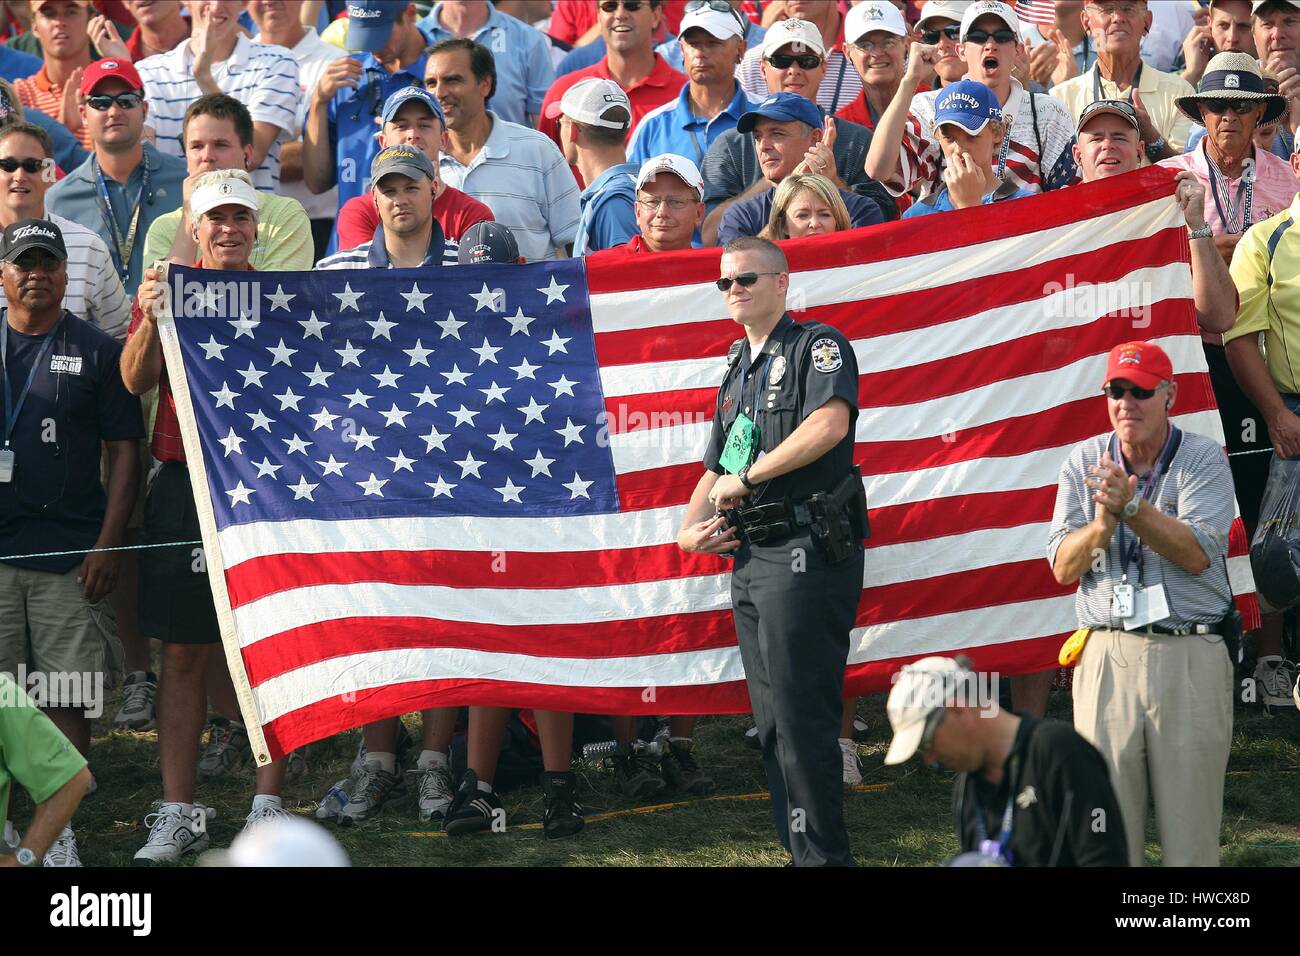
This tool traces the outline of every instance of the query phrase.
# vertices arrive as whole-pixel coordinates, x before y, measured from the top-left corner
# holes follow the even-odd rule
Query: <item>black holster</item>
[[[1234,669],[1241,661],[1241,647],[1244,630],[1244,622],[1234,603],[1234,605],[1222,621],[1221,630],[1225,646],[1230,656],[1230,662]]]

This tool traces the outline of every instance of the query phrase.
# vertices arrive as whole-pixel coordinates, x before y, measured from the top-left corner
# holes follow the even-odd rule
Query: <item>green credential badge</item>
[[[737,417],[730,428],[724,445],[724,449],[719,462],[729,474],[735,474],[751,463],[758,443],[758,431],[755,423],[742,412]]]

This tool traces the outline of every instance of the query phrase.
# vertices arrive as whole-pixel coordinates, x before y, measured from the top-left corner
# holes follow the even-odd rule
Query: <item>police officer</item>
[[[745,336],[732,345],[704,463],[707,468],[693,493],[677,542],[686,551],[735,555],[732,596],[735,624],[769,784],[777,832],[796,866],[853,865],[842,815],[841,753],[837,742],[848,641],[863,584],[866,514],[861,480],[852,463],[859,374],[851,346],[839,331],[818,323],[798,323],[785,311],[790,269],[782,250],[767,240],[745,236],[724,246],[719,283],[730,317],[744,328]]]

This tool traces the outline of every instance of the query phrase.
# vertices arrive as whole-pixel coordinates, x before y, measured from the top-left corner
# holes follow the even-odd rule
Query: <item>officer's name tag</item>
[[[1139,587],[1133,592],[1131,614],[1119,615],[1123,618],[1125,630],[1131,631],[1168,618],[1170,613],[1165,590],[1162,584],[1157,584],[1150,587]]]
[[[10,448],[0,449],[0,483],[8,483],[12,482],[13,478],[15,459],[14,453]]]
[[[728,474],[736,474],[754,460],[754,449],[757,443],[756,426],[742,411],[734,421],[725,440],[723,453],[718,461]]]

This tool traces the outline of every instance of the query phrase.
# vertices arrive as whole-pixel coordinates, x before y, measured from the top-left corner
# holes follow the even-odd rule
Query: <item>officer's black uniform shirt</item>
[[[10,439],[15,458],[14,481],[0,484],[0,556],[91,548],[98,538],[105,512],[106,497],[100,474],[101,442],[144,438],[140,400],[125,389],[120,376],[121,345],[102,331],[66,311],[41,362]],[[17,401],[46,335],[26,335],[9,328],[5,368],[13,401]],[[82,562],[84,554],[10,561],[16,566],[64,574]],[[7,311],[0,308],[0,323],[7,322]],[[3,398],[0,394],[0,413],[3,417]]]
[[[1016,800],[1009,848],[1014,866],[1128,866],[1128,856],[1123,820],[1104,760],[1098,751],[1065,722],[1050,719],[1040,720],[1023,715],[1001,782],[993,787],[978,773],[958,775],[953,794],[958,841],[963,853],[978,850],[973,796],[978,796],[989,839],[997,839],[1011,786],[1015,788]]]
[[[759,428],[758,450],[770,453],[810,415],[836,396],[850,403],[850,423],[846,436],[818,460],[764,484],[745,501],[755,504],[776,501],[788,495],[796,503],[815,493],[831,491],[849,472],[852,463],[858,405],[858,371],[855,355],[847,339],[836,329],[818,322],[796,323],[787,312],[774,327],[756,360],[751,361],[748,339],[732,344],[728,371],[719,390],[711,435],[703,463],[709,470],[720,474],[726,471],[720,463],[729,429],[742,410]]]

